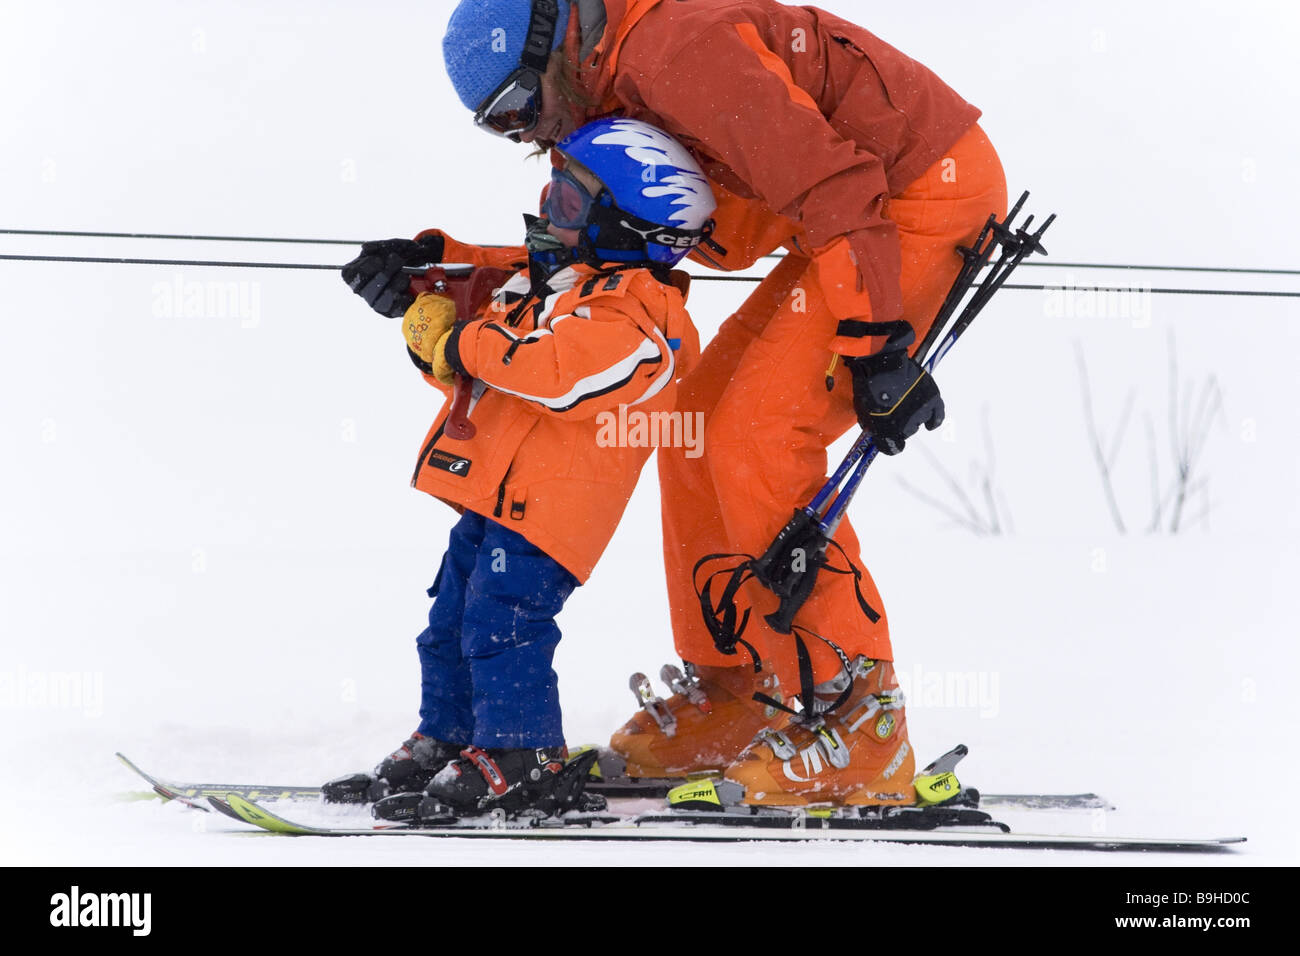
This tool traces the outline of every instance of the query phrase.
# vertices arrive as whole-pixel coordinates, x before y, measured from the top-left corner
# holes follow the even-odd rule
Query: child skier
[[[552,655],[561,634],[554,619],[573,589],[586,580],[617,526],[650,448],[612,446],[596,417],[626,404],[646,413],[672,410],[677,380],[697,359],[700,346],[671,267],[710,233],[715,202],[703,170],[676,141],[647,123],[617,118],[591,122],[559,143],[541,218],[529,217],[524,248],[491,249],[460,244],[435,229],[409,240],[368,243],[343,278],[379,312],[401,317],[409,352],[431,383],[447,390],[458,375],[474,382],[469,414],[475,436],[460,441],[448,435],[449,398],[428,434],[411,483],[461,511],[433,587],[428,626],[416,639],[423,676],[418,731],[369,775],[354,775],[326,784],[327,799],[364,800],[420,791],[458,816],[496,809],[556,811],[563,798],[565,749]],[[457,316],[451,298],[426,293],[412,299],[404,266],[441,261],[517,269],[477,317]]]

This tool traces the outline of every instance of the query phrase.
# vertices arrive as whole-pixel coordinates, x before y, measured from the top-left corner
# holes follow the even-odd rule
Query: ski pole
[[[864,430],[837,469],[807,505],[798,509],[762,555],[747,565],[758,582],[782,599],[778,610],[766,616],[767,623],[780,633],[790,633],[794,616],[810,595],[821,567],[826,566],[826,551],[878,450],[871,435]],[[915,354],[927,373],[932,372],[1019,263],[1033,252],[1046,253],[1040,238],[1055,219],[1054,214],[1034,233],[1028,232],[1033,216],[1017,231],[1011,225],[1029,196],[1024,192],[1003,222],[991,215],[972,248],[960,250],[965,261],[930,330]],[[974,284],[974,277],[988,262],[995,246],[1002,246],[1001,255],[941,340],[944,326]],[[859,600],[870,618],[873,614],[859,592]]]
[[[995,214],[991,214],[972,247],[957,247],[957,251],[963,256],[963,266],[952,286],[926,336],[915,353],[918,360],[923,360],[946,325],[952,313],[973,284],[975,276],[987,265],[993,250],[1008,233],[1006,224],[1013,221],[1028,198],[1029,194],[1026,190],[1001,224]]]
[[[1027,230],[1033,219],[1032,215],[1013,237],[1004,240],[1004,255],[979,287],[951,329],[931,356],[923,362],[925,371],[930,374],[1011,273],[1027,255],[1037,252],[1047,253],[1041,242],[1042,236],[1055,219],[1053,213],[1036,232],[1031,234]],[[867,470],[877,453],[874,443],[864,431],[849,456],[854,458],[856,468],[843,489],[819,521],[819,527],[828,537],[832,536]],[[1014,209],[1018,211],[1028,194],[1025,193]],[[919,355],[924,353],[932,336],[928,336]],[[865,440],[869,445],[856,454],[858,448]],[[838,487],[838,483],[827,482],[829,488]],[[1014,212],[1008,216],[1007,223],[1011,221]],[[828,490],[824,487],[818,497]]]
[[[952,285],[925,338],[915,352],[917,359],[922,361],[946,325],[952,313],[974,283],[974,278],[987,264],[995,247],[1012,236],[1006,225],[1015,219],[1030,194],[1025,190],[1003,222],[999,222],[995,214],[990,215],[972,247],[957,247],[964,260],[962,268]],[[806,508],[818,517],[830,496],[864,455],[871,441],[870,436],[864,431],[839,467]]]
[[[837,468],[806,506],[798,508],[760,556],[750,557],[729,572],[731,581],[716,604],[711,598],[708,583],[697,592],[716,645],[725,653],[732,653],[750,612],[748,608],[740,618],[733,596],[749,575],[781,599],[777,610],[764,617],[775,632],[787,634],[794,630],[793,618],[809,597],[822,568],[852,575],[859,605],[870,620],[877,621],[880,614],[870,607],[858,586],[863,573],[850,562],[847,569],[830,568],[825,555],[854,495],[878,453],[873,437],[864,429]],[[930,374],[1020,262],[1033,252],[1046,253],[1040,239],[1056,217],[1052,215],[1034,234],[1028,231],[1032,216],[1017,230],[1011,226],[1030,194],[1024,192],[1003,221],[991,215],[971,248],[958,247],[965,260],[929,330],[913,356]],[[977,288],[974,279],[1000,245],[1001,255]],[[945,325],[973,287],[975,291],[945,335]],[[708,560],[732,555],[709,555],[697,562],[696,571]]]

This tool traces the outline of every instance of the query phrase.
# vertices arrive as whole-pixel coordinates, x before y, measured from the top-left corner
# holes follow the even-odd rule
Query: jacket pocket
[[[453,440],[438,428],[425,445],[414,483],[417,488],[441,498],[461,504],[477,501],[496,494],[531,431],[537,426],[539,416],[510,396],[489,392],[478,404],[477,413],[472,417],[477,433],[469,440]]]

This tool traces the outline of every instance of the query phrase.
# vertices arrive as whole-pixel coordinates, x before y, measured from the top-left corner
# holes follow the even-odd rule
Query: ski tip
[[[175,800],[187,806],[208,813],[208,808],[195,801],[191,795],[181,793],[164,781],[155,778],[141,769],[121,753],[117,751],[116,756],[126,767],[148,783],[153,791],[165,801]]]

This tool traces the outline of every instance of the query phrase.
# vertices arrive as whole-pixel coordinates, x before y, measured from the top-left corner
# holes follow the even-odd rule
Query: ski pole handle
[[[815,515],[820,513],[822,507],[840,485],[846,471],[852,469],[847,481],[818,521],[822,530],[829,538],[833,536],[869,467],[879,454],[871,435],[864,430],[839,468],[818,493],[808,507],[816,508]],[[930,374],[948,352],[969,322],[959,328],[954,327],[933,352],[923,363],[923,368]]]
[[[824,551],[809,557],[809,568],[795,579],[793,591],[787,595],[781,595],[778,610],[765,616],[766,621],[777,633],[786,634],[791,633],[794,617],[811,595],[818,575],[825,561]]]
[[[804,510],[825,527],[838,525],[838,515],[847,505],[852,493],[845,497],[845,491],[836,496],[829,509],[825,507],[842,483],[853,474],[846,491],[850,488],[855,490],[876,452],[873,437],[864,429],[836,470],[828,479]],[[922,357],[922,367],[930,374],[966,326],[962,326],[961,330],[955,329],[948,334],[938,348],[927,358]],[[945,316],[942,321],[936,321],[917,354],[923,356],[928,352],[937,333],[947,321]]]

